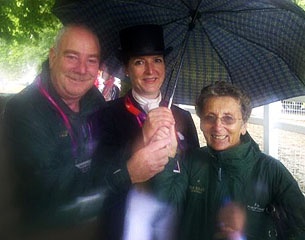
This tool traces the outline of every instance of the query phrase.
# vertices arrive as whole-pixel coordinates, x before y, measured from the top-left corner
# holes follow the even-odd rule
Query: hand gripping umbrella
[[[189,104],[193,105],[195,100],[203,86],[219,80],[225,80],[241,87],[247,91],[252,99],[254,106],[258,106],[279,100],[297,96],[305,95],[305,12],[291,1],[287,0],[175,0],[168,1],[162,0],[64,0],[57,0],[52,11],[64,24],[71,22],[84,22],[92,27],[97,31],[103,47],[103,56],[105,63],[115,76],[122,78],[123,74],[120,63],[116,57],[117,50],[119,46],[119,30],[133,25],[150,23],[162,25],[164,30],[165,45],[174,49],[166,58],[167,66],[167,79],[162,90],[168,98],[172,99],[174,103]]]

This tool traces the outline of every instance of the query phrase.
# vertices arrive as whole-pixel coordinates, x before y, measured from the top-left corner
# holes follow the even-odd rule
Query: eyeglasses
[[[241,118],[239,119],[233,117],[229,115],[221,116],[223,117],[218,117],[214,115],[205,115],[207,116],[203,116],[202,119],[205,124],[209,124],[211,125],[216,123],[218,118],[219,120],[220,118],[221,123],[224,125],[231,125],[235,124],[238,120],[241,120]]]

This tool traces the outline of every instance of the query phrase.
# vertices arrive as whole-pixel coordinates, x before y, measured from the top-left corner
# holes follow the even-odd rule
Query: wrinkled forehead
[[[63,34],[59,43],[59,51],[64,51],[68,49],[92,55],[100,55],[100,46],[98,37],[92,32],[88,29],[83,27],[78,26],[74,26],[69,28]]]
[[[235,114],[241,115],[242,114],[240,100],[230,96],[212,96],[207,98],[203,104],[202,113],[204,114],[211,113],[219,115],[230,114],[237,115]]]

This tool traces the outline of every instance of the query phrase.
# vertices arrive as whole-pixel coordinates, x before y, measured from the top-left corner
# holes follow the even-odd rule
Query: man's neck
[[[63,99],[63,100],[73,112],[79,112],[80,107],[78,106],[80,106],[79,102],[81,101],[77,100],[72,99],[74,100],[69,100]]]

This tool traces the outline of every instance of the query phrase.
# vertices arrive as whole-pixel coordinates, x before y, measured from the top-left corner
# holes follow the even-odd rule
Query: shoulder
[[[129,113],[126,109],[124,102],[124,98],[123,97],[112,100],[106,102],[106,106],[99,112],[99,118],[105,125],[105,122],[113,122],[112,124],[115,122],[122,122],[123,118],[125,121],[127,117],[129,117],[130,114]]]
[[[124,103],[125,97],[121,97],[116,99],[115,99],[107,102],[107,108],[112,109],[110,108],[115,108],[119,106],[124,106]]]
[[[190,115],[190,112],[186,110],[182,109],[182,108],[175,105],[172,105],[171,109],[174,115],[175,114],[186,115]]]
[[[204,166],[208,165],[208,164],[210,160],[210,156],[208,152],[206,147],[199,147],[197,148],[191,149],[186,152],[185,155],[184,160],[186,165],[188,169],[199,169]]]
[[[124,97],[123,97],[112,100],[106,102],[105,113],[110,114],[118,114],[126,111],[124,101]]]
[[[192,117],[190,112],[181,108],[177,106],[173,105],[171,108],[172,112],[174,116],[175,120],[183,122],[193,122]]]
[[[85,99],[86,97],[87,101],[91,101],[101,103],[106,103],[105,99],[101,92],[99,91],[97,87],[93,86],[87,93],[85,96]]]
[[[41,103],[42,98],[38,90],[35,85],[32,84],[27,87],[20,92],[11,96],[8,98],[4,109],[5,109],[5,113],[13,111],[14,112],[25,113],[34,109],[37,107],[38,103]]]
[[[254,174],[266,180],[269,180],[275,183],[286,181],[284,182],[295,182],[294,178],[290,172],[286,167],[281,161],[261,152],[261,155],[259,159],[254,166],[255,172]]]
[[[261,169],[265,169],[269,171],[274,171],[283,169],[287,169],[286,168],[283,163],[279,160],[271,156],[261,152],[259,158],[257,162],[257,164]]]

